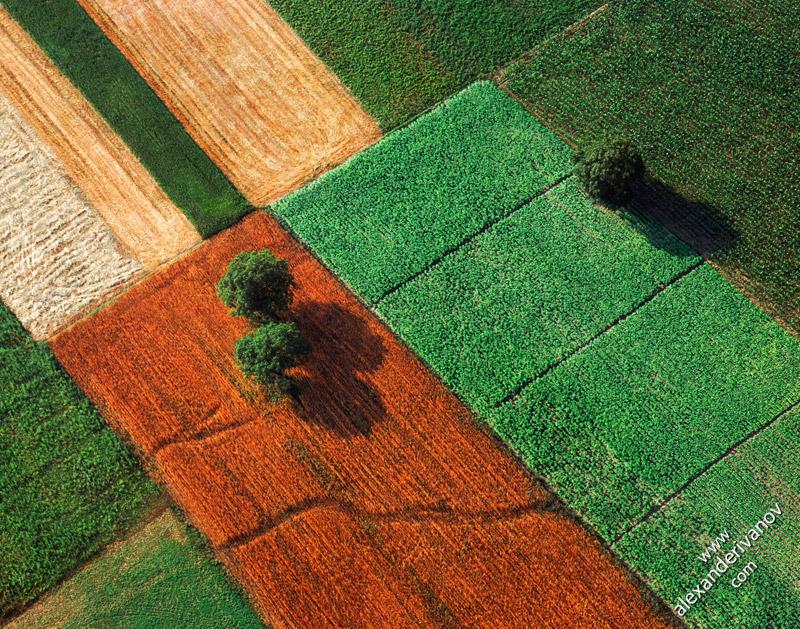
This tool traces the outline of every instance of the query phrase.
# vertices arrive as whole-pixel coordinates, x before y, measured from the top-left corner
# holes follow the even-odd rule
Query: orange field
[[[377,124],[363,111],[357,101],[283,20],[262,0],[78,0],[85,9],[128,58],[193,137],[253,205],[266,205],[376,140],[380,134]]]
[[[118,431],[127,434],[191,520],[207,535],[215,550],[248,591],[265,619],[278,625],[317,626],[519,625],[663,626],[625,572],[580,525],[557,509],[553,500],[394,336],[265,213],[258,212],[137,286],[112,305],[61,334],[52,342],[56,355]],[[266,247],[288,260],[298,284],[292,315],[314,348],[308,363],[295,374],[302,383],[299,401],[271,405],[241,377],[232,360],[233,343],[246,331],[244,322],[230,317],[213,289],[235,253]]]

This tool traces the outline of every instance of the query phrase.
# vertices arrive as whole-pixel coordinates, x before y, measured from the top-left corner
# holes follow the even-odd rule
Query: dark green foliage
[[[800,108],[797,103],[800,92],[800,3],[792,0],[763,0],[754,4],[727,0],[634,0],[613,3],[577,34],[551,39],[534,57],[511,68],[507,86],[531,103],[539,113],[584,145],[611,135],[629,138],[640,149],[651,173],[683,197],[717,210],[739,237],[713,254],[727,275],[747,281],[747,291],[800,330],[800,232],[797,213],[800,206]]]
[[[77,387],[63,371],[45,345],[34,342],[8,310],[0,304],[0,617],[30,602],[68,572],[111,541],[151,505],[158,493],[134,459]]]
[[[593,198],[612,203],[623,203],[629,199],[634,185],[641,180],[644,173],[644,163],[640,155],[629,141],[619,139],[592,146],[576,154],[574,172],[580,181],[586,193]]]
[[[235,222],[249,211],[249,204],[191,138],[154,92],[75,0],[4,0],[3,5],[28,32],[125,142],[172,200],[187,216],[204,237],[211,235]]]
[[[309,354],[309,346],[293,322],[268,322],[238,341],[236,347],[236,361],[243,372],[265,386],[276,386],[284,393],[289,392],[292,382],[285,374],[286,370],[299,364]]]
[[[263,323],[275,320],[291,305],[293,280],[286,261],[276,259],[268,249],[257,252],[244,252],[237,255],[228,266],[227,273],[217,285],[217,293],[222,302],[232,309],[235,316],[243,316],[256,323]]]
[[[456,91],[471,81],[530,49],[547,37],[566,27],[597,6],[596,0],[515,0],[511,1],[441,0],[326,0],[311,2],[304,0],[272,0],[270,3],[342,80],[385,129],[393,128]]]

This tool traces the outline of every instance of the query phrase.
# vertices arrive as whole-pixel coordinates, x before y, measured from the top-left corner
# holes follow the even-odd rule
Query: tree
[[[642,178],[645,170],[643,161],[640,155],[628,140],[619,139],[593,146],[576,154],[574,172],[582,184],[587,194],[594,198],[617,204],[626,202],[631,195],[634,184]]]
[[[294,323],[290,322],[269,322],[259,327],[238,341],[235,352],[236,360],[243,373],[253,378],[260,384],[269,387],[277,387],[282,393],[291,393],[294,388],[294,381],[285,375],[286,370],[302,362],[310,351],[309,346]]]
[[[286,261],[275,258],[267,249],[257,252],[247,252],[238,254],[229,265],[226,274],[217,285],[217,293],[222,302],[232,309],[235,316],[243,316],[256,323],[263,323],[274,321],[291,306],[293,280]]]

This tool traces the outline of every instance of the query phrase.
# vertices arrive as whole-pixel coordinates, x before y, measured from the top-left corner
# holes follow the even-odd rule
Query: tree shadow
[[[307,362],[298,370],[296,391],[292,397],[299,413],[305,419],[322,425],[344,437],[369,436],[374,424],[383,420],[387,411],[379,393],[362,377],[374,372],[382,365],[386,351],[383,340],[370,329],[366,319],[335,303],[305,302],[294,309],[292,316],[310,343],[312,351]]]
[[[668,185],[653,179],[649,179],[640,183],[635,187],[630,201],[619,209],[624,219],[636,229],[645,235],[652,244],[675,255],[686,255],[690,253],[683,244],[687,245],[696,253],[706,258],[730,248],[740,235],[724,214],[716,207],[687,199]],[[682,243],[669,235],[677,236]]]

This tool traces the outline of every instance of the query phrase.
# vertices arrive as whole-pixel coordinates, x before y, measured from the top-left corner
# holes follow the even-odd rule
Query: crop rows
[[[274,208],[300,237],[310,243],[319,255],[368,301],[375,301],[441,256],[568,172],[571,154],[568,148],[522,108],[490,83],[478,82],[412,124],[387,136],[384,140],[298,192],[275,204]]]
[[[577,354],[525,389],[521,397],[501,407],[490,420],[498,431],[534,470],[541,475],[608,540],[614,538],[664,498],[674,492],[737,441],[757,429],[800,397],[800,345],[784,330],[758,309],[712,268],[706,264],[682,278]]]
[[[153,503],[157,490],[114,434],[76,386],[61,369],[45,346],[35,343],[6,308],[0,304],[0,481],[0,618],[26,604],[108,542]]]
[[[694,201],[692,215],[720,237],[714,256],[727,274],[761,299],[763,305],[797,327],[800,322],[800,240],[796,214],[800,203],[800,152],[800,110],[797,106],[800,71],[800,4],[787,0],[769,0],[753,3],[724,0],[635,0],[614,4],[575,35],[553,38],[537,55],[509,69],[507,86],[528,101],[530,107],[582,143],[607,135],[627,135],[642,149],[649,166],[678,196]]]
[[[486,409],[605,328],[698,260],[681,242],[631,214],[627,225],[612,211],[589,202],[572,177],[513,214],[380,303],[379,312],[453,388],[477,408]]]

